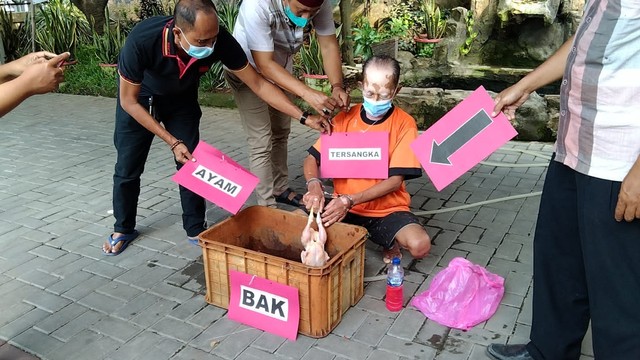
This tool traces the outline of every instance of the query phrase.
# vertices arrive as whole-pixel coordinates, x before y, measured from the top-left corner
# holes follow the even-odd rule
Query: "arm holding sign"
[[[574,37],[572,36],[548,59],[542,64],[515,84],[499,93],[494,100],[496,104],[493,111],[492,116],[496,116],[501,110],[509,120],[515,119],[515,110],[527,100],[531,92],[554,81],[561,79],[563,75],[569,53],[573,43]]]
[[[129,82],[120,76],[119,92],[121,105],[123,109],[145,128],[160,138],[170,146],[176,160],[183,164],[192,159],[192,156],[187,147],[182,141],[176,138],[170,133],[157,121],[152,117],[148,110],[143,107],[138,101],[138,97],[140,90],[140,85]]]

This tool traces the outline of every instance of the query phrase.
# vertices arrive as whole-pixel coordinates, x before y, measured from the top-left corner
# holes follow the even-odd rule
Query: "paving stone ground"
[[[384,282],[366,282],[364,298],[347,312],[339,325],[322,340],[301,336],[293,342],[229,320],[225,310],[204,302],[205,283],[201,249],[187,243],[182,227],[177,187],[170,179],[174,171],[172,156],[166,145],[155,140],[147,162],[140,195],[138,225],[141,235],[121,256],[104,257],[100,247],[112,229],[111,192],[115,152],[112,139],[115,99],[51,94],[31,98],[0,120],[0,247],[0,359],[31,358],[20,350],[48,360],[92,359],[337,359],[436,359],[441,360],[486,359],[485,348],[489,343],[519,343],[527,340],[531,322],[532,237],[540,197],[534,196],[434,214],[422,212],[466,205],[487,200],[541,191],[551,144],[510,142],[489,157],[490,164],[479,164],[443,191],[437,192],[425,176],[408,182],[414,212],[420,212],[434,244],[427,258],[415,261],[406,253],[401,262],[407,270],[404,311],[390,314],[384,307]],[[426,290],[435,274],[460,255],[504,277],[506,293],[495,316],[465,332],[438,325],[407,304],[411,297]],[[200,137],[247,167],[246,143],[236,110],[204,108]],[[300,163],[318,134],[294,122],[289,148],[289,162],[292,188],[302,192],[304,185]],[[379,248],[367,243],[365,277],[384,274]],[[212,205],[206,213],[211,224],[229,215]],[[588,335],[583,345],[583,359],[592,359],[591,340]],[[516,164],[522,167],[499,167],[492,163]]]

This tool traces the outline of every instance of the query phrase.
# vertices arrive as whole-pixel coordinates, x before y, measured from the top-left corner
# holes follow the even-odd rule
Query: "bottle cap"
[[[401,259],[398,257],[394,257],[392,261],[392,264],[397,265],[399,265],[401,263]]]

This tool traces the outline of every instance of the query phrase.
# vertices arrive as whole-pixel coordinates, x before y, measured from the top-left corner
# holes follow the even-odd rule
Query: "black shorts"
[[[387,250],[393,246],[396,234],[407,225],[414,224],[422,225],[419,218],[411,212],[405,211],[395,212],[383,217],[369,217],[357,215],[349,212],[342,222],[364,227],[368,230],[370,239],[375,243],[382,246]]]

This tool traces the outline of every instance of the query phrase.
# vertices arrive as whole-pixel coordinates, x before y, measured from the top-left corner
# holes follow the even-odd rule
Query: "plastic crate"
[[[202,248],[206,282],[206,302],[224,308],[228,308],[230,291],[228,274],[232,269],[298,288],[299,292],[300,312],[299,333],[315,338],[324,337],[336,327],[349,307],[356,304],[363,296],[363,290],[366,231],[363,227],[340,223],[335,224],[327,228],[328,239],[325,248],[331,259],[324,267],[309,267],[301,263],[300,254],[303,249],[300,237],[307,220],[305,216],[281,210],[259,206],[252,206],[204,231],[199,237]]]

